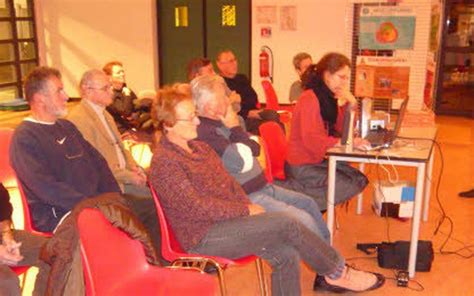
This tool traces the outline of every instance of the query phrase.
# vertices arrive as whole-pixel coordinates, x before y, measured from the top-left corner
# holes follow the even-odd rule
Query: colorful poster
[[[359,49],[382,50],[412,49],[414,40],[416,17],[412,8],[406,7],[369,7],[363,6],[360,13],[359,36]]]
[[[357,59],[356,73],[355,90],[355,96],[362,97],[396,99],[404,99],[408,98],[410,67],[407,58],[381,57],[358,56]]]

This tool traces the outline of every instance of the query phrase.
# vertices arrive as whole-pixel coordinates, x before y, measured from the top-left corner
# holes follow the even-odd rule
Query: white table
[[[411,278],[415,276],[415,268],[420,224],[422,200],[424,196],[424,203],[423,220],[426,222],[428,218],[428,213],[434,154],[434,144],[431,140],[435,139],[436,133],[436,127],[428,128],[404,128],[401,130],[400,137],[415,138],[421,138],[427,140],[415,140],[397,139],[393,144],[391,148],[378,151],[361,151],[353,149],[349,152],[347,147],[335,147],[328,150],[327,155],[329,160],[328,171],[328,190],[327,213],[327,222],[331,237],[331,244],[333,239],[334,210],[335,190],[336,166],[337,161],[356,162],[361,164],[362,171],[365,163],[384,164],[412,167],[417,169],[416,187],[412,223],[412,227],[408,271]],[[360,214],[362,210],[362,194],[358,196],[357,213]],[[424,182],[426,178],[429,182]]]

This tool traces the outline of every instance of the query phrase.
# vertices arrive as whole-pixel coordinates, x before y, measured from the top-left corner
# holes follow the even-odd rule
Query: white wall
[[[253,11],[252,16],[252,84],[259,95],[259,101],[265,101],[262,88],[260,84],[261,80],[259,75],[258,58],[261,46],[266,45],[272,49],[274,57],[274,87],[280,103],[288,103],[289,90],[291,83],[298,78],[292,63],[293,56],[299,52],[307,52],[313,56],[313,62],[317,62],[326,52],[335,51],[350,55],[346,33],[350,6],[348,0],[300,0],[296,1],[284,0],[279,1],[265,0],[252,0]],[[297,31],[280,31],[280,6],[292,5],[296,5],[297,25]],[[264,5],[277,5],[277,24],[257,24],[256,7]],[[272,34],[271,38],[261,38],[260,33],[261,27],[272,27]]]
[[[156,1],[152,0],[50,0],[36,2],[36,12],[41,63],[59,68],[63,74],[66,89],[71,96],[77,96],[76,86],[83,72],[90,68],[100,68],[108,61],[116,59],[124,62],[127,75],[128,84],[136,91],[155,88],[158,83],[158,47],[156,23]],[[252,0],[252,84],[259,95],[260,102],[265,100],[260,83],[258,60],[261,46],[268,45],[274,52],[274,86],[280,102],[287,103],[290,84],[298,77],[292,65],[292,58],[297,52],[305,51],[311,54],[315,62],[329,51],[335,51],[350,55],[352,36],[352,7],[355,2],[369,2],[374,0]],[[415,50],[409,53],[413,67],[410,80],[410,109],[421,109],[425,78],[429,27],[429,14],[432,0],[405,0],[401,3],[411,4],[417,13]],[[295,31],[280,31],[280,6],[296,5],[297,22]],[[277,18],[276,23],[268,25],[257,24],[256,8],[263,5],[272,5],[277,7]],[[260,29],[268,26],[272,28],[272,36],[268,38],[261,38]]]
[[[158,58],[156,27],[156,1],[152,0],[50,0],[46,1],[35,1],[39,44],[40,64],[51,66],[61,69],[66,90],[70,96],[78,96],[77,86],[83,72],[91,68],[101,68],[107,62],[113,60],[123,61],[126,72],[128,85],[134,90],[138,92],[145,89],[154,89],[158,81]]]

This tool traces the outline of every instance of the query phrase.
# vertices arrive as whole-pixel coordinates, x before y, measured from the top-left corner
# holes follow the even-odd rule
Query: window
[[[37,41],[34,18],[33,0],[0,0],[0,102],[14,99],[23,96],[22,83],[24,78],[32,68],[38,64]]]

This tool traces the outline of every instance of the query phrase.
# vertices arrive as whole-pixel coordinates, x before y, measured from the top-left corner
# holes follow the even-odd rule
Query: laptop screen
[[[351,116],[352,105],[350,104],[348,105],[347,105],[344,112],[343,123],[341,139],[341,143],[342,145],[346,145],[349,139],[349,135],[350,135],[353,129],[351,128],[353,125],[353,116]]]
[[[406,109],[408,100],[406,98],[402,103],[400,107],[400,109],[396,123],[394,128],[393,137],[392,141],[397,137],[401,128],[401,126]]]

